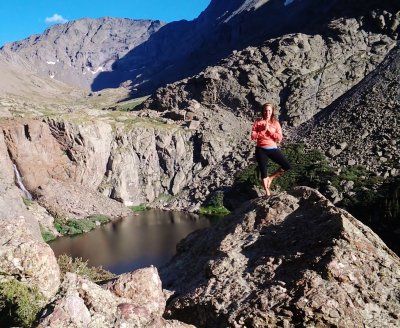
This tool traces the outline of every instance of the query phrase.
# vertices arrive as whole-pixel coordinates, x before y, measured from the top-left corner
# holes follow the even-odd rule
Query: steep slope
[[[0,50],[0,55],[12,63],[20,65],[23,60],[39,75],[49,77],[73,85],[89,89],[94,79],[100,72],[110,70],[114,61],[122,57],[133,48],[147,40],[151,34],[158,30],[164,24],[159,21],[123,19],[106,17],[99,19],[82,19],[56,25],[49,28],[41,35],[33,35],[24,40],[7,44]]]
[[[384,177],[400,174],[400,151],[399,147],[400,131],[400,43],[391,51],[382,64],[356,86],[311,120],[299,127],[293,135],[296,141],[303,142],[312,148],[317,148],[323,151],[338,165],[362,165]]]
[[[164,113],[172,110],[185,111],[190,100],[195,100],[210,108],[215,106],[241,114],[251,119],[258,114],[259,104],[268,100],[276,102],[280,108],[280,118],[292,125],[298,125],[310,118],[360,81],[380,63],[396,42],[400,19],[400,5],[393,5],[392,12],[384,14],[378,9],[370,9],[370,12],[353,13],[354,18],[350,15],[321,22],[308,34],[302,33],[289,34],[264,42],[261,46],[248,48],[242,51],[234,51],[233,54],[215,66],[209,67],[199,74],[158,89],[144,106]]]

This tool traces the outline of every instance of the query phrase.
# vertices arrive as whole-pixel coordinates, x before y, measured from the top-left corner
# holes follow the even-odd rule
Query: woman
[[[271,196],[270,188],[271,184],[274,179],[283,175],[285,171],[290,170],[290,165],[287,159],[279,149],[277,145],[282,139],[282,129],[276,117],[276,107],[271,103],[265,103],[262,107],[262,119],[258,119],[253,125],[251,135],[251,139],[257,141],[257,145],[255,155],[261,174],[265,191],[267,196]],[[281,167],[269,176],[268,177],[267,169],[268,159],[270,159],[279,165]]]

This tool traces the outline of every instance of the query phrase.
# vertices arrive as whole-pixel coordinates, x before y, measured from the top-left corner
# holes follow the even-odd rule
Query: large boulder
[[[60,290],[53,302],[48,306],[40,321],[39,327],[155,327],[194,327],[174,320],[166,320],[162,318],[165,306],[165,299],[162,291],[160,278],[155,268],[146,268],[128,274],[122,275],[117,279],[106,284],[102,287],[90,281],[71,273],[67,273]]]
[[[60,272],[57,261],[51,248],[44,242],[35,238],[23,219],[11,217],[7,220],[1,218],[0,223],[0,282],[6,282],[16,280],[24,284],[28,287],[33,288],[40,292],[43,296],[44,300],[48,300],[56,294],[60,284]]]
[[[400,259],[369,229],[345,211],[337,208],[318,192],[306,187],[299,187],[291,192],[278,194],[268,199],[259,198],[249,202],[218,224],[204,231],[194,232],[177,246],[178,254],[160,272],[164,287],[175,292],[167,304],[167,316],[203,327],[259,327],[274,326],[293,327],[297,326],[394,327],[398,324],[400,309],[398,298],[400,291]]]

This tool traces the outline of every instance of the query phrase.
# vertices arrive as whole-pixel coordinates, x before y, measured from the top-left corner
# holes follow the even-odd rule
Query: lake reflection
[[[101,265],[106,269],[117,274],[131,271],[135,269],[153,265],[158,267],[166,263],[175,253],[176,244],[190,233],[195,230],[209,226],[210,222],[206,218],[186,213],[155,210],[149,210],[137,214],[123,220],[102,226],[86,234],[70,237],[63,237],[49,243],[56,255],[67,254],[72,257],[81,257],[85,260],[88,260],[90,265],[97,266]]]

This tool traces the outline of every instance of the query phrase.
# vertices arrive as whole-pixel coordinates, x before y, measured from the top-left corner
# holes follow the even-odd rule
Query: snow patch
[[[98,73],[99,72],[103,72],[104,70],[105,69],[101,66],[99,67],[95,70],[90,69],[92,68],[86,67],[87,71],[91,72],[93,75]]]
[[[53,61],[47,61],[46,63],[50,65],[54,65],[57,63]]]
[[[54,79],[55,75],[54,73],[50,74],[49,73],[49,77],[52,79]]]

